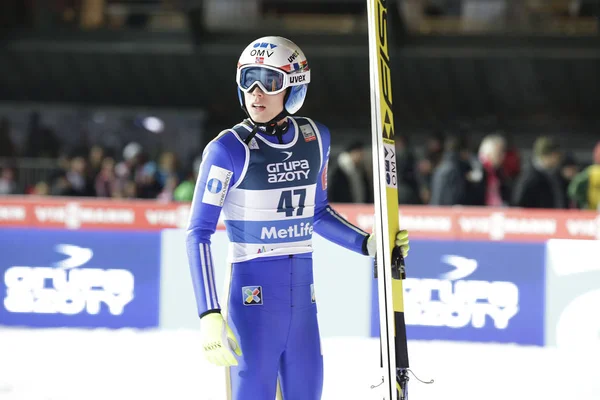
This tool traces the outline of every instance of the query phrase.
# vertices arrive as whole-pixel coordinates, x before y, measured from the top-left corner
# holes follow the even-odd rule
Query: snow
[[[47,329],[32,330],[1,328],[0,333],[0,400],[122,400],[137,399],[224,400],[224,369],[207,365],[201,358],[197,330],[162,331]],[[600,400],[600,353],[599,349],[586,350],[432,341],[410,341],[409,348],[412,370],[423,380],[435,379],[431,385],[419,383],[412,375],[409,385],[410,400],[480,400],[557,399]],[[371,386],[380,383],[378,339],[344,338],[323,338],[325,366],[324,400],[355,399],[359,400],[382,399]]]

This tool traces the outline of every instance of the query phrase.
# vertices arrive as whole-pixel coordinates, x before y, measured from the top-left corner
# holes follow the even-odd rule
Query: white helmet
[[[276,94],[289,89],[284,100],[284,111],[276,118],[280,120],[283,116],[296,113],[302,106],[306,96],[307,88],[310,78],[310,72],[305,55],[298,46],[286,38],[274,36],[267,36],[255,40],[244,49],[238,61],[236,79],[239,100],[242,107],[246,112],[243,93],[253,90],[255,86],[259,86],[266,94]]]

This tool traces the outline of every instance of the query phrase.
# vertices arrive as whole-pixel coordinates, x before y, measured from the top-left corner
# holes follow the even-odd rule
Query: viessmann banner
[[[405,314],[408,336],[413,339],[513,343],[536,345],[544,345],[545,263],[545,243],[524,243],[456,241],[428,241],[416,240],[411,242],[411,252],[407,260],[407,278],[404,282],[405,294]],[[377,289],[373,284],[372,335],[376,337],[379,333],[376,301]]]
[[[39,327],[68,327],[145,328],[157,326],[160,279],[160,234],[153,232],[113,232],[17,229],[0,229],[0,325]]]
[[[401,227],[410,230],[413,238],[436,238],[460,240],[525,241],[543,241],[551,239],[600,239],[600,213],[589,211],[575,211],[529,210],[483,207],[450,207],[408,206],[402,205],[399,209]],[[0,200],[0,227],[32,227],[76,230],[83,229],[122,230],[158,230],[172,228],[185,228],[188,220],[190,204],[186,203],[165,203],[147,200],[123,201],[76,198],[42,198],[30,196],[2,196]],[[374,209],[372,205],[333,204],[334,208],[351,222],[368,231],[372,229]],[[221,221],[217,228],[225,229]]]

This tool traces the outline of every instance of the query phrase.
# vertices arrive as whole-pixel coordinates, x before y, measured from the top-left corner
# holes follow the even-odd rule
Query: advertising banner
[[[158,326],[160,272],[160,234],[153,232],[127,232],[17,229],[0,229],[0,325],[36,327],[64,327],[145,328]]]
[[[477,207],[438,207],[401,205],[399,209],[400,227],[410,230],[412,238],[428,238],[437,239],[541,242],[552,238],[591,240],[600,238],[600,213],[592,211],[566,210],[528,210],[509,208]],[[113,200],[74,198],[43,198],[31,196],[2,196],[0,200],[0,227],[20,227],[59,228],[73,230],[87,229],[102,230],[158,230],[174,228],[185,228],[189,217],[190,203],[164,202],[145,200]],[[372,205],[356,204],[333,204],[334,209],[351,222],[367,231],[372,231],[374,209]],[[224,230],[224,224],[220,221],[217,229]]]
[[[536,243],[429,241],[413,240],[411,244],[411,251],[407,261],[407,278],[404,282],[405,315],[409,339],[513,343],[533,345],[544,345],[545,245]],[[379,335],[376,281],[373,285],[372,336]]]

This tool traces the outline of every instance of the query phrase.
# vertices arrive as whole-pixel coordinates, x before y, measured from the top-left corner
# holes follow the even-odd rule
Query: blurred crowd
[[[0,195],[19,194],[96,197],[126,199],[157,199],[161,201],[191,201],[196,179],[195,171],[199,168],[200,159],[195,160],[190,168],[183,166],[174,151],[164,151],[154,159],[138,142],[130,142],[122,149],[116,150],[97,145],[88,146],[84,145],[66,149],[51,129],[43,127],[33,131],[38,133],[26,139],[23,151],[19,151],[9,136],[10,127],[8,119],[2,118],[0,125]],[[20,162],[24,159],[32,161],[34,171],[19,168]],[[21,175],[29,174],[28,179],[19,179]],[[51,164],[35,162],[53,160]]]
[[[412,146],[407,136],[396,135],[396,146],[399,204],[447,206],[453,205],[561,209],[600,209],[600,142],[590,150],[592,163],[582,163],[554,137],[538,137],[525,158],[501,131],[486,136],[476,144],[467,133],[433,133],[419,146]],[[96,145],[78,147],[65,152],[51,130],[43,129],[40,134],[26,140],[24,152],[19,153],[10,138],[8,121],[0,118],[0,191],[0,195],[19,194],[66,196],[80,196],[127,199],[157,199],[164,202],[177,201],[191,201],[201,160],[199,155],[188,168],[182,164],[174,152],[165,151],[152,158],[140,143],[132,142],[117,151]],[[332,155],[329,166],[328,195],[331,203],[373,203],[371,148],[361,142],[354,142]],[[18,169],[19,157],[51,159],[53,164],[27,183],[18,176],[26,171]]]
[[[453,205],[561,209],[600,209],[600,142],[591,150],[593,163],[581,163],[553,137],[538,137],[533,144],[530,157],[523,157],[520,150],[511,144],[503,133],[494,133],[484,137],[478,145],[471,143],[468,134],[446,134],[431,134],[421,152],[414,149],[404,135],[396,138],[398,188],[399,204],[447,206]],[[372,202],[370,162],[368,158],[369,148],[360,143],[353,143],[338,156],[329,179],[329,197],[332,202]]]

